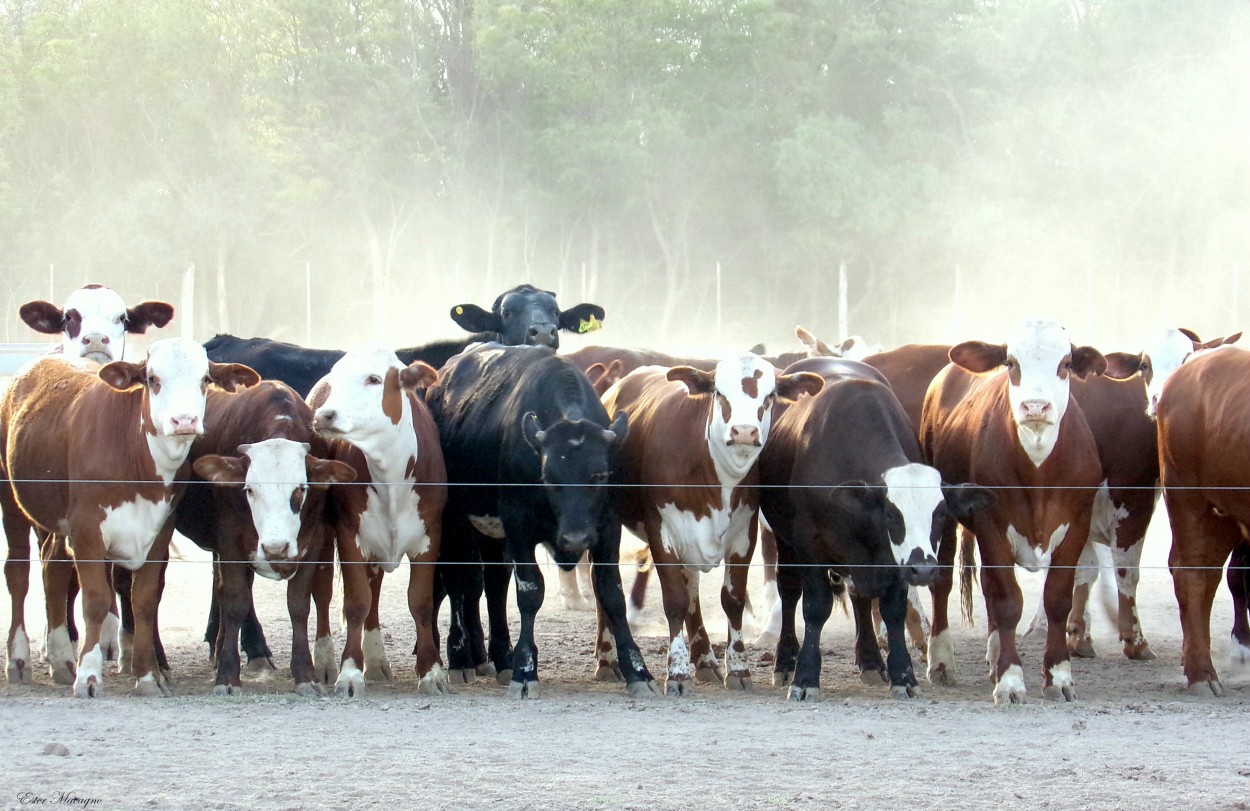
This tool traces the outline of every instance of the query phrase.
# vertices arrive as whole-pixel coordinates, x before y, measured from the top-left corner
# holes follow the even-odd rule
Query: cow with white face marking
[[[816,396],[802,399],[779,415],[771,439],[760,458],[761,510],[776,536],[782,616],[774,670],[774,683],[788,686],[791,701],[818,701],[821,658],[819,639],[830,612],[836,583],[849,586],[856,620],[856,663],[866,683],[889,683],[893,697],[910,698],[920,695],[903,635],[909,585],[931,585],[938,573],[935,544],[944,523],[952,515],[964,518],[990,505],[994,498],[982,488],[946,485],[937,470],[922,463],[921,449],[900,402],[874,369],[856,361],[824,358],[799,362],[787,369],[819,373],[826,383]],[[888,634],[888,657],[884,662],[871,619],[871,602],[878,599]],[[805,638],[800,650],[795,629],[795,612],[800,595],[804,604]]]
[[[113,602],[105,561],[132,570],[135,623],[134,671],[139,692],[153,696],[169,693],[156,664],[153,633],[159,583],[174,526],[173,511],[190,471],[186,461],[193,440],[203,432],[206,387],[213,381],[226,388],[257,383],[253,370],[231,364],[210,364],[202,347],[184,339],[168,339],[152,343],[143,362],[112,361],[94,375],[55,357],[38,360],[15,377],[0,404],[0,472],[7,481],[0,494],[11,559],[29,555],[30,529],[68,537],[83,595],[86,628],[75,672],[74,695],[99,696],[102,686],[101,626]],[[14,628],[9,637],[9,678],[23,682],[30,673],[19,649],[26,638],[21,604],[26,588],[8,570],[9,590],[14,599]],[[50,641],[64,629],[67,585],[48,589]],[[72,645],[49,646],[50,651],[65,649],[72,655]]]
[[[336,487],[330,495],[330,508],[344,586],[344,611],[347,636],[335,685],[339,696],[360,696],[366,680],[390,680],[392,673],[381,634],[378,608],[384,574],[395,571],[406,557],[409,562],[408,602],[416,627],[416,669],[422,693],[444,693],[450,688],[435,636],[434,581],[442,534],[442,513],[447,500],[447,474],[437,429],[419,391],[436,382],[439,373],[420,361],[405,366],[390,349],[368,346],[346,353],[309,394],[316,432],[330,441],[330,454],[356,469],[360,486]],[[315,669],[324,679],[334,670],[329,639],[328,600],[319,597]]]
[[[756,462],[769,437],[774,401],[819,392],[824,380],[810,373],[782,375],[762,357],[747,355],[720,360],[712,373],[685,366],[666,368],[647,365],[628,374],[603,396],[609,416],[628,413],[631,428],[620,449],[621,483],[643,486],[619,490],[618,507],[622,521],[648,543],[658,571],[669,630],[667,693],[678,697],[691,691],[694,680],[714,680],[729,688],[750,689],[751,681],[742,634],[742,617],[747,591],[747,572],[755,542],[748,534],[759,505]],[[700,611],[697,578],[723,562],[727,565],[721,599],[730,623],[724,666],[715,659]],[[605,620],[599,619],[598,676],[605,679],[619,675],[615,648]],[[688,646],[681,636],[684,623],[689,636]]]
[[[102,285],[90,284],[72,293],[61,308],[47,301],[37,300],[21,305],[19,316],[31,328],[46,334],[60,334],[62,338],[60,351],[68,358],[86,358],[101,364],[122,359],[127,334],[143,334],[149,326],[164,327],[173,318],[173,307],[165,302],[147,301],[128,308],[116,292]]]
[[[952,363],[934,378],[926,397],[919,429],[926,456],[948,482],[974,482],[995,492],[997,505],[962,522],[975,534],[982,561],[981,579],[988,617],[987,657],[996,702],[1024,702],[1026,694],[1023,668],[1016,646],[1016,629],[1022,613],[1022,594],[1014,574],[1014,565],[1046,570],[1045,607],[1049,625],[1042,667],[1046,697],[1076,699],[1064,624],[1071,608],[1074,574],[1089,535],[1094,497],[1103,477],[1095,441],[1081,408],[1072,395],[1071,378],[1101,373],[1108,367],[1102,354],[1091,347],[1073,347],[1065,329],[1056,322],[1028,321],[1014,330],[1006,345],[972,341],[958,344],[949,351]],[[948,681],[953,675],[953,651],[945,613],[952,580],[944,571],[933,588],[934,614],[929,651],[930,681]],[[951,520],[943,532],[940,561],[948,566],[955,556],[955,525]],[[971,583],[965,583],[965,613],[971,613]],[[964,577],[971,578],[971,566],[964,566]]]

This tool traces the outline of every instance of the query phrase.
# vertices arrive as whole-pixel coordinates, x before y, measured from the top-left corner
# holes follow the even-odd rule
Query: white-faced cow
[[[24,323],[40,333],[62,335],[60,351],[68,358],[86,358],[101,364],[123,359],[126,334],[143,334],[149,326],[164,327],[174,317],[173,307],[166,302],[146,301],[129,308],[115,291],[98,284],[89,284],[71,294],[62,308],[41,300],[28,302],[20,307],[19,314]]]
[[[975,487],[946,485],[937,470],[922,463],[921,449],[901,404],[874,369],[851,360],[823,359],[797,363],[786,370],[818,372],[827,382],[816,396],[801,399],[778,416],[772,437],[760,457],[761,507],[778,541],[778,586],[782,603],[782,625],[776,651],[774,682],[789,687],[790,700],[807,701],[819,699],[820,635],[830,613],[835,587],[849,586],[856,620],[856,665],[868,683],[889,682],[894,697],[907,698],[920,695],[903,635],[909,585],[930,585],[937,576],[936,542],[948,516],[964,518],[994,502],[988,491]],[[888,657],[884,662],[871,619],[871,602],[878,599],[888,635]],[[800,595],[804,603],[805,639],[800,650],[795,629],[795,611]]]
[[[419,391],[435,382],[439,373],[419,360],[405,367],[391,350],[369,346],[346,353],[309,395],[316,431],[331,441],[332,456],[356,468],[358,485],[335,487],[330,497],[334,536],[344,585],[344,611],[347,636],[336,681],[336,695],[357,696],[364,691],[364,680],[389,680],[392,675],[380,628],[379,605],[383,575],[398,568],[406,556],[409,561],[408,603],[416,628],[416,669],[421,693],[447,693],[448,683],[435,635],[434,581],[442,534],[442,515],[447,497],[446,468],[437,430]],[[315,669],[323,680],[334,670],[326,617],[328,599],[319,598]]]
[[[630,430],[620,448],[620,482],[628,486],[617,492],[621,521],[647,542],[658,571],[669,632],[669,646],[666,690],[669,695],[685,695],[696,680],[715,680],[730,688],[750,689],[751,681],[742,633],[748,569],[755,543],[748,531],[758,509],[756,461],[769,436],[774,402],[820,391],[824,379],[809,373],[783,375],[759,355],[748,355],[721,360],[711,373],[688,367],[641,367],[621,379],[603,398],[609,415],[629,414]],[[720,600],[730,622],[724,667],[716,661],[702,617],[698,597],[698,576],[725,562],[726,568]],[[605,678],[619,672],[613,640],[601,617],[598,647],[598,674]],[[688,647],[681,635],[684,623],[689,637]]]
[[[1074,700],[1076,695],[1065,632],[1072,601],[1074,574],[1089,535],[1095,494],[1103,479],[1094,437],[1072,393],[1071,378],[1103,373],[1107,363],[1097,349],[1073,346],[1065,329],[1056,322],[1037,320],[1019,325],[1005,345],[968,341],[950,349],[951,364],[934,378],[925,400],[919,435],[927,457],[948,482],[974,482],[995,491],[997,505],[962,522],[975,534],[982,561],[981,579],[988,618],[987,654],[996,702],[1023,702],[1026,694],[1024,673],[1016,645],[1016,629],[1022,613],[1022,595],[1014,573],[1014,565],[1047,570],[1044,601],[1049,625],[1042,667],[1045,696]],[[953,674],[953,653],[946,613],[951,577],[942,575],[933,587],[934,615],[929,653],[930,681],[948,681]],[[941,561],[948,566],[954,559],[955,526],[949,521],[942,540]],[[965,583],[965,612],[971,612],[970,583]],[[965,578],[971,578],[971,565],[964,565]]]
[[[159,582],[173,529],[173,511],[190,471],[186,461],[192,441],[202,432],[206,389],[213,381],[228,389],[257,382],[255,372],[242,366],[210,364],[201,345],[182,339],[167,339],[152,344],[143,362],[112,361],[94,375],[54,357],[37,361],[14,378],[0,405],[0,445],[4,450],[1,472],[8,482],[0,491],[10,558],[28,557],[30,529],[68,537],[84,599],[85,633],[76,665],[75,696],[99,696],[102,686],[101,627],[114,600],[106,569],[109,561],[134,572],[132,593],[135,613],[134,671],[141,694],[162,695],[169,691],[156,665],[153,632]],[[20,682],[28,677],[29,657],[22,604],[26,584],[9,577],[9,588],[14,601],[14,627],[9,636],[9,676]],[[50,619],[49,657],[73,656],[66,628]],[[49,593],[50,609],[66,606],[63,596]]]
[[[544,599],[543,577],[535,561],[535,547],[542,542],[559,565],[569,569],[589,550],[595,591],[614,637],[622,674],[631,695],[650,695],[659,692],[628,629],[619,572],[620,523],[606,485],[612,476],[612,456],[626,436],[628,421],[623,412],[611,421],[585,375],[569,361],[545,348],[506,347],[487,344],[471,348],[444,366],[438,384],[426,393],[443,441],[452,488],[445,516],[442,577],[452,606],[447,655],[453,675],[469,680],[493,667],[500,681],[509,680],[509,695],[520,699],[539,696],[538,654],[534,639],[534,618]],[[509,566],[514,567],[521,626],[516,648],[511,652],[505,607]],[[491,623],[489,662],[477,613],[484,575],[481,567],[469,565],[490,558],[486,576]]]

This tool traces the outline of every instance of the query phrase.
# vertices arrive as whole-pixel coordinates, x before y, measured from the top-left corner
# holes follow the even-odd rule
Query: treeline
[[[306,341],[305,283],[312,280],[312,341],[328,346],[376,336],[396,343],[454,334],[446,309],[460,300],[481,303],[521,280],[556,290],[565,304],[590,299],[608,308],[612,343],[784,343],[796,322],[834,339],[843,327],[887,343],[995,335],[1023,314],[1060,311],[1080,340],[1121,340],[1158,323],[1182,323],[1204,332],[1230,331],[1243,315],[1238,278],[1250,250],[1250,6],[1236,0],[548,0],[5,0],[0,71],[0,256],[7,313],[29,298],[62,297],[86,280],[173,302],[193,266],[197,338],[222,330]],[[848,324],[838,323],[838,267],[847,266]],[[12,317],[0,338],[29,339]]]

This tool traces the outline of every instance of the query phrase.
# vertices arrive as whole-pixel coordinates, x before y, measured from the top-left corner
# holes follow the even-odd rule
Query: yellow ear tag
[[[602,322],[593,315],[592,314],[588,320],[581,320],[579,325],[578,332],[583,334],[588,332],[597,330],[602,327]]]
[[[455,313],[458,315],[462,315],[464,311],[462,306],[456,306],[455,309]]]

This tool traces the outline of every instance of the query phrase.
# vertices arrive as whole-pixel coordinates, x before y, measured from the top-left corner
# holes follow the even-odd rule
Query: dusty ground
[[[41,670],[34,686],[0,686],[0,737],[9,753],[0,776],[0,808],[28,808],[70,799],[98,809],[478,808],[915,808],[1250,809],[1250,676],[1223,667],[1226,698],[1187,696],[1179,664],[1180,629],[1170,579],[1163,565],[1169,540],[1165,524],[1155,522],[1142,581],[1143,626],[1160,659],[1147,663],[1125,661],[1108,620],[1095,611],[1095,637],[1100,657],[1074,663],[1080,701],[1067,706],[1040,699],[1040,639],[1022,643],[1031,702],[1023,707],[994,708],[984,666],[983,613],[976,629],[957,628],[959,687],[925,687],[925,699],[902,703],[888,699],[887,688],[862,686],[852,669],[850,619],[836,610],[825,636],[824,702],[810,706],[786,703],[758,649],[751,652],[757,688],[747,695],[706,686],[689,699],[632,700],[620,687],[591,680],[592,614],[563,611],[550,572],[546,605],[538,620],[543,698],[511,702],[493,680],[461,688],[452,696],[432,698],[416,694],[403,574],[385,584],[383,619],[396,683],[370,686],[367,696],[351,701],[295,697],[286,675],[250,676],[243,698],[211,698],[212,674],[201,639],[210,575],[198,551],[171,566],[162,613],[163,633],[178,680],[174,699],[150,700],[130,696],[127,681],[106,669],[105,698],[76,701]],[[283,588],[266,580],[257,586],[258,605],[279,660],[289,651]],[[654,580],[641,645],[654,674],[664,669],[658,594]],[[1230,621],[1228,593],[1221,587],[1213,627],[1221,665]],[[704,579],[705,614],[724,640],[716,575]],[[42,638],[42,596],[33,581],[31,637]],[[1034,600],[1039,583],[1026,579],[1026,593]],[[0,623],[10,624],[6,599]]]

